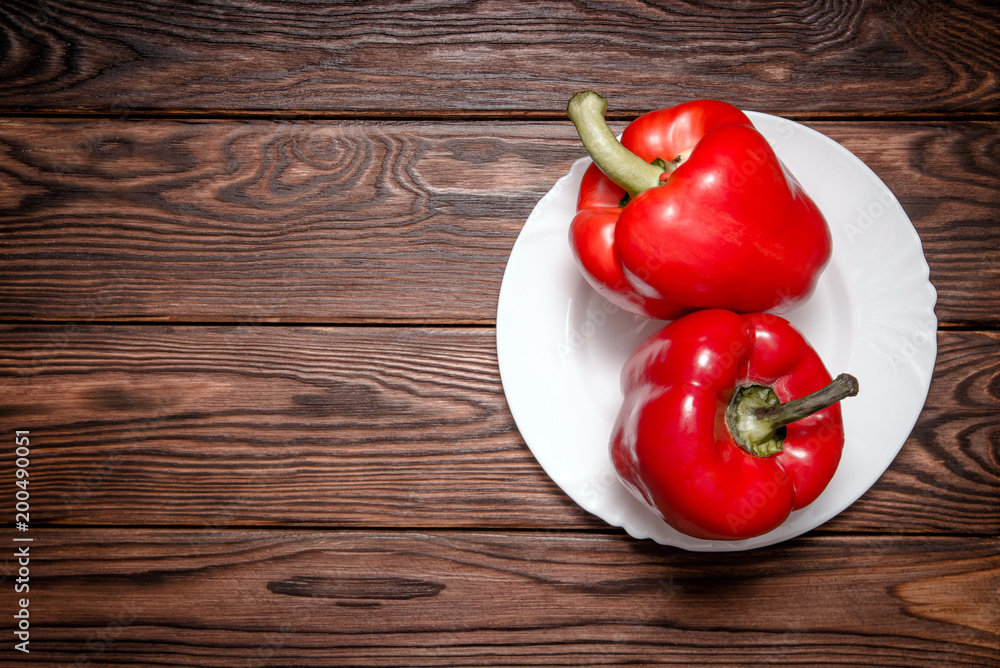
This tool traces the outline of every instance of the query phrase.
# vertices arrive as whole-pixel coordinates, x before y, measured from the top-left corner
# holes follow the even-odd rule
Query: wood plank
[[[546,533],[225,531],[204,542],[181,530],[56,530],[33,531],[30,599],[32,664],[57,665],[83,661],[116,666],[175,665],[223,667],[249,665],[517,666],[638,664],[735,666],[740,665],[1000,666],[1000,598],[1000,541],[994,538],[813,537],[746,553],[689,553],[622,536]],[[9,650],[0,656],[2,666],[18,659]]]
[[[5,44],[2,109],[33,112],[41,110],[96,110],[123,114],[147,111],[284,111],[364,115],[506,113],[561,114],[570,95],[586,87],[601,90],[615,101],[614,110],[628,115],[691,98],[714,97],[759,110],[788,114],[905,114],[997,111],[998,27],[995,8],[987,1],[886,3],[876,0],[851,3],[749,4],[744,2],[655,4],[623,1],[591,5],[558,0],[541,3],[458,3],[433,1],[342,3],[239,1],[205,7],[173,0],[159,0],[124,10],[110,0],[14,0],[0,8],[0,43]]]
[[[376,123],[232,121],[203,122],[0,119],[0,318],[52,320],[154,319],[193,322],[493,322],[503,270],[518,232],[537,201],[583,152],[570,123]],[[810,124],[862,157],[897,195],[920,233],[939,295],[938,317],[945,322],[1000,326],[1000,170],[994,150],[1000,123],[824,123]]]
[[[582,514],[544,475],[521,440],[506,405],[498,375],[493,330],[358,328],[333,329],[248,327],[7,328],[3,333],[3,376],[11,381],[0,390],[4,425],[33,432],[32,509],[36,521],[108,524],[189,524],[208,532],[233,524],[261,524],[446,526],[460,524],[514,526],[525,522],[514,509],[527,503],[548,520]],[[12,461],[1,461],[0,470],[11,474]]]
[[[274,320],[319,322],[332,320],[492,321],[503,268],[517,234],[533,205],[582,152],[566,131],[540,125],[515,126],[497,139],[494,127],[476,124],[400,125],[246,122],[211,123],[14,121],[3,121],[5,199],[0,308],[4,317],[93,319],[128,318],[234,321]]]
[[[325,328],[279,327],[43,326],[0,328],[0,418],[6,431],[31,430],[32,517],[35,522],[92,525],[187,525],[205,536],[232,525],[289,525],[335,527],[609,528],[579,508],[545,475],[522,440],[508,410],[498,372],[493,330],[445,328]],[[1000,334],[952,332],[939,334],[939,363],[921,420],[889,470],[869,492],[821,531],[1000,535],[1000,468],[994,450],[1000,427],[1000,399],[993,379],[1000,371]],[[0,480],[12,478],[13,460],[0,458]]]

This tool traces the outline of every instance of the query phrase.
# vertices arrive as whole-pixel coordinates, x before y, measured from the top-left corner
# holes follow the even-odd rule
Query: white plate
[[[497,349],[502,382],[512,414],[525,442],[548,475],[582,508],[636,537],[695,551],[733,551],[760,547],[793,538],[831,519],[863,495],[891,463],[915,424],[926,398],[936,356],[935,292],[918,235],[893,194],[865,164],[835,141],[802,125],[770,115],[748,112],[748,116],[825,214],[833,236],[833,255],[812,297],[799,309],[784,315],[812,343],[833,375],[846,371],[860,379],[860,395],[842,403],[846,441],[840,466],[826,491],[811,505],[794,513],[777,529],[756,538],[733,542],[696,539],[676,531],[629,494],[617,479],[607,453],[610,435],[621,401],[618,372],[635,346],[666,323],[638,317],[613,307],[590,287],[577,269],[569,248],[568,233],[580,180],[590,160],[580,159],[535,206],[512,249],[500,291],[497,318]]]

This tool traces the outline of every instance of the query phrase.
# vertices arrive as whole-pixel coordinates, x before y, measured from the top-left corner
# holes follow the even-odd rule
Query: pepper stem
[[[567,114],[574,124],[584,146],[588,153],[605,175],[628,192],[631,198],[646,190],[661,184],[660,176],[666,169],[647,163],[626,148],[618,141],[605,120],[605,113],[607,109],[607,100],[594,91],[583,91],[574,95],[570,100],[567,107]]]
[[[859,384],[856,378],[848,374],[841,374],[825,387],[813,393],[781,404],[772,388],[758,385],[739,388],[727,406],[725,413],[726,423],[733,438],[744,449],[757,456],[766,457],[781,451],[787,425],[799,421],[824,409],[843,399],[857,395],[859,390]]]
[[[859,390],[859,383],[854,376],[845,373],[840,375],[823,388],[813,393],[800,398],[759,411],[756,418],[768,421],[775,429],[803,419],[832,405],[846,398],[856,396]]]

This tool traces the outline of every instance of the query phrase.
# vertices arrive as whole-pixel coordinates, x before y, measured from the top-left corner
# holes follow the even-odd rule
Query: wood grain
[[[36,438],[32,474],[34,520],[95,524],[183,524],[203,533],[238,524],[376,525],[411,526],[514,526],[522,523],[525,502],[549,522],[578,514],[543,474],[518,435],[506,405],[497,372],[493,331],[395,328],[150,328],[8,328],[3,335],[5,375],[11,382],[2,389],[5,424],[31,424]]]
[[[493,323],[504,268],[516,236],[535,204],[584,152],[570,123],[486,123],[34,120],[0,119],[0,318],[87,321],[109,319],[231,323],[270,321],[296,322]],[[1000,158],[996,151],[1000,123],[823,123],[810,125],[843,144],[867,163],[897,196],[921,236],[939,298],[938,317],[945,322],[995,326],[1000,323]]]
[[[939,332],[936,365],[927,400],[915,427],[897,459],[868,493],[824,528],[868,532],[896,532],[904,525],[911,525],[932,532],[966,532],[986,517],[992,533],[1000,535],[1000,494],[994,491],[1000,483],[1000,392],[996,381],[1000,378],[1000,334],[993,332]],[[928,482],[934,487],[933,491],[924,487]]]
[[[353,115],[448,114],[561,114],[571,94],[592,87],[614,100],[613,110],[629,115],[688,99],[710,97],[761,110],[786,114],[918,114],[956,112],[996,114],[999,31],[996,13],[989,2],[863,1],[760,5],[739,0],[712,3],[574,2],[515,3],[430,1],[342,3],[240,1],[207,5],[161,0],[124,9],[110,0],[10,0],[0,8],[2,109],[33,112],[91,110],[115,113],[322,112]]]
[[[548,126],[515,126],[498,138],[493,126],[389,124],[82,122],[41,123],[12,121],[4,123],[5,196],[2,313],[7,317],[101,319],[109,317],[197,320],[275,320],[317,322],[331,320],[432,321],[437,322],[492,321],[503,268],[517,233],[534,204],[582,152],[565,131],[556,139]]]
[[[973,623],[944,611],[940,604],[963,594],[962,582],[997,586],[1000,544],[996,538],[813,537],[747,553],[688,553],[625,537],[551,532],[468,532],[226,531],[198,544],[185,531],[137,529],[40,530],[32,550],[32,659],[51,665],[80,661],[119,666],[370,665],[398,666],[677,665],[741,665],[992,666],[1000,663],[999,599],[985,591]],[[13,665],[10,651],[0,654],[0,665]]]
[[[1000,667],[1000,57],[1000,16],[990,0],[850,0],[843,2],[480,1],[152,0],[6,0],[0,3],[0,421],[7,433],[30,429],[30,532],[3,531],[0,576],[9,643],[20,596],[31,599],[31,655],[0,647],[0,666],[554,666],[611,665]],[[895,192],[921,238],[938,298],[937,364],[924,411],[896,459],[868,493],[823,527],[779,545],[743,553],[689,553],[636,540],[585,512],[548,478],[523,441],[507,407],[497,365],[494,327],[499,286],[513,242],[535,204],[584,152],[563,112],[569,96],[588,87],[609,97],[614,129],[647,110],[705,96],[799,120],[850,148]],[[30,592],[14,592],[18,556],[10,546],[30,546]],[[0,459],[0,489],[14,509],[11,445]]]
[[[8,428],[32,430],[32,517],[35,522],[86,525],[187,525],[194,540],[231,526],[552,528],[607,530],[605,523],[579,509],[544,473],[522,441],[508,409],[498,373],[493,330],[450,328],[391,328],[41,326],[0,329],[0,415]],[[821,528],[823,532],[997,535],[1000,531],[1000,391],[1000,334],[952,332],[939,335],[939,361],[927,404],[911,437],[882,479],[848,510]],[[0,459],[0,479],[11,479],[12,460]],[[594,494],[606,488],[610,481],[594,480]]]

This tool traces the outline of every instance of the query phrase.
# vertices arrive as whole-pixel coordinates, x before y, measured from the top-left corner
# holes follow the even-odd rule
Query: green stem
[[[845,373],[840,375],[823,388],[804,397],[759,410],[756,414],[756,418],[767,422],[774,430],[805,418],[830,406],[846,398],[856,396],[859,390],[859,384],[856,378]]]
[[[607,109],[607,100],[593,91],[583,91],[574,95],[568,103],[567,113],[574,124],[584,146],[591,157],[605,175],[628,192],[630,197],[634,197],[643,191],[660,185],[660,175],[664,173],[665,169],[647,163],[627,149],[618,141],[605,120],[605,113]]]
[[[735,441],[746,451],[757,456],[766,457],[781,451],[786,432],[785,427],[816,413],[845,398],[857,395],[859,388],[858,380],[849,374],[841,374],[825,387],[811,394],[782,404],[771,387],[757,385],[742,387],[735,392],[725,411],[726,424]]]

